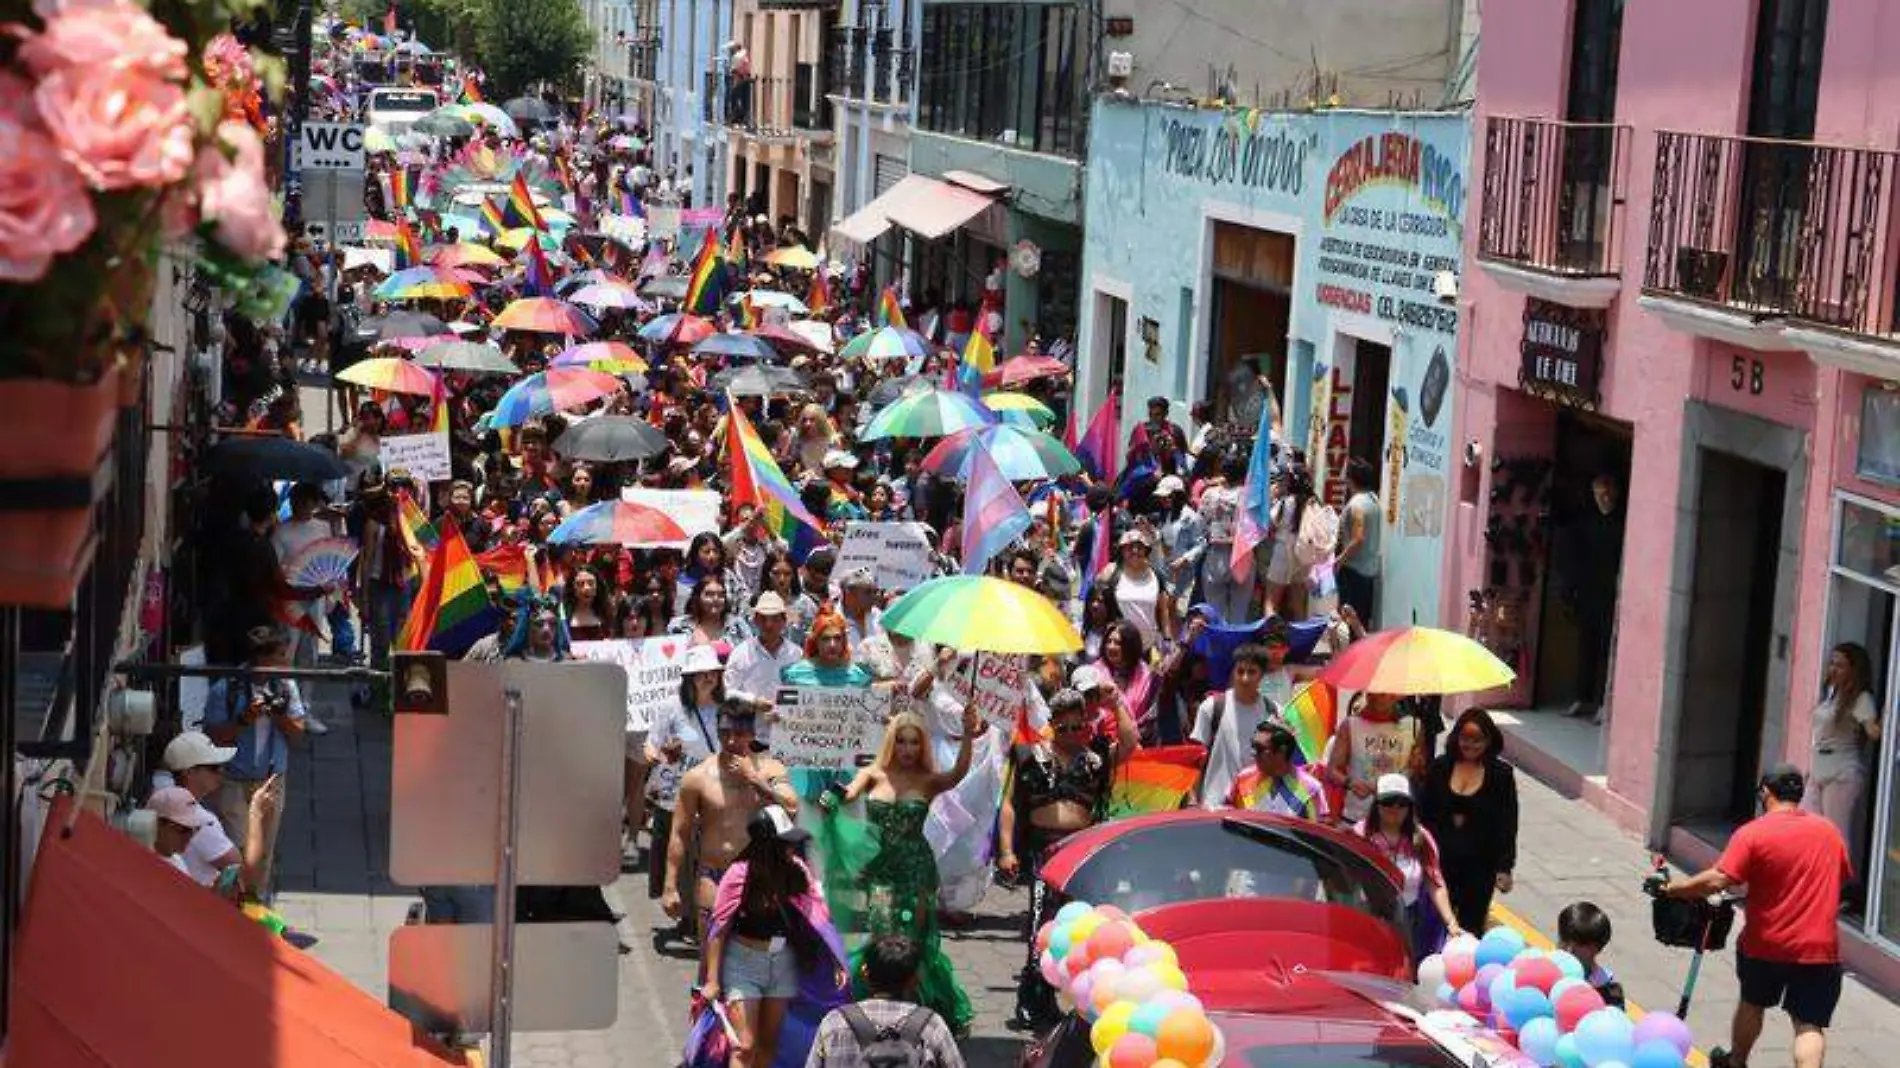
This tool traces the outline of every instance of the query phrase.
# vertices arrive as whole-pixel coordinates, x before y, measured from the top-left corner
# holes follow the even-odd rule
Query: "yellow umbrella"
[[[1463,635],[1435,628],[1414,626],[1379,632],[1351,645],[1334,659],[1318,678],[1341,689],[1393,695],[1433,695],[1473,693],[1505,686],[1516,680],[1514,671],[1482,645]]]
[[[801,245],[776,249],[764,257],[765,262],[773,266],[789,269],[809,271],[817,268],[820,261],[813,252]]]

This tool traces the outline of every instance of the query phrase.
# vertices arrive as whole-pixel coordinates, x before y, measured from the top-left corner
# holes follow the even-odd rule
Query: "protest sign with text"
[[[683,637],[662,637],[642,640],[581,641],[572,643],[572,653],[577,659],[616,664],[627,674],[627,732],[645,732],[660,717],[679,707],[679,694],[684,658],[689,642]]]
[[[890,691],[880,688],[782,687],[777,694],[771,733],[772,752],[789,768],[846,771],[868,765],[876,752],[890,708]]]
[[[1014,733],[1018,716],[1025,708],[1042,701],[1024,654],[976,654],[975,704],[979,716],[994,727],[1009,734]],[[941,681],[959,703],[968,704],[971,700],[972,670],[967,659]]]
[[[859,568],[871,568],[877,588],[891,591],[908,590],[934,575],[935,571],[925,524],[917,522],[886,522],[852,521],[847,526],[834,569],[834,574],[843,575]]]
[[[385,436],[380,439],[379,458],[385,470],[389,472],[404,471],[419,482],[443,481],[451,478],[450,446],[446,430],[428,433]]]

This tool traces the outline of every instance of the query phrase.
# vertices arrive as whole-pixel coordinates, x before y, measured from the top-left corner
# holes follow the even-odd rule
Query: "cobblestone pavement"
[[[314,686],[313,703],[333,730],[296,750],[280,847],[278,908],[292,923],[319,936],[310,952],[364,989],[385,998],[388,939],[417,897],[387,880],[390,730],[380,715],[352,713],[340,686]],[[1642,845],[1595,811],[1520,774],[1522,825],[1516,890],[1499,900],[1510,921],[1552,934],[1559,909],[1574,900],[1593,900],[1611,915],[1616,933],[1607,957],[1637,1005],[1673,1010],[1688,963],[1688,952],[1660,947],[1650,938],[1649,907],[1639,888],[1648,860]],[[623,912],[622,937],[634,950],[620,960],[617,1021],[611,1029],[595,1032],[520,1034],[515,1041],[515,1064],[537,1068],[666,1068],[674,1063],[683,1038],[685,995],[694,970],[690,958],[656,952],[649,935],[664,919],[646,895],[644,874],[628,874],[605,892],[616,911]],[[947,934],[947,949],[978,1010],[974,1031],[963,1047],[973,1068],[1000,1068],[1016,1064],[1022,1040],[1003,1026],[1013,1002],[1014,972],[1021,959],[1017,931],[1025,895],[993,888],[983,903],[973,930]],[[1832,1031],[1829,1064],[1858,1067],[1894,1063],[1878,1051],[1900,1049],[1900,1009],[1850,977]],[[1732,950],[1708,957],[1689,1019],[1701,1046],[1727,1044],[1727,1022],[1737,997]],[[1790,1036],[1785,1017],[1772,1013],[1754,1064],[1788,1064]]]

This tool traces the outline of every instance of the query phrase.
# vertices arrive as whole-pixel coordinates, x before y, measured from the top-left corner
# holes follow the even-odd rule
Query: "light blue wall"
[[[1206,110],[1100,98],[1095,106],[1086,181],[1078,388],[1085,413],[1099,405],[1107,390],[1106,346],[1095,338],[1097,293],[1129,300],[1123,426],[1140,419],[1147,396],[1170,396],[1184,422],[1187,404],[1210,394],[1213,321],[1212,240],[1215,220],[1290,233],[1297,239],[1284,403],[1287,440],[1309,450],[1317,482],[1344,477],[1337,463],[1327,472],[1327,387],[1339,352],[1356,337],[1393,346],[1386,440],[1404,442],[1381,466],[1381,498],[1387,502],[1380,624],[1437,623],[1445,527],[1457,483],[1451,413],[1459,308],[1431,292],[1437,270],[1458,271],[1467,206],[1470,122],[1467,114],[1363,112],[1278,113]],[[1150,362],[1138,332],[1142,318],[1156,320],[1160,358]],[[1422,402],[1429,371],[1431,403]]]
[[[913,128],[911,135],[910,169],[917,174],[938,177],[950,170],[966,170],[1009,185],[1011,202],[1025,211],[1055,221],[1079,226],[1081,219],[1082,172],[1081,161],[1059,156],[1020,150]]]
[[[660,166],[691,164],[694,174],[692,191],[695,205],[724,204],[728,142],[721,128],[703,123],[704,71],[723,65],[722,44],[731,38],[732,0],[660,0],[662,51],[656,78],[662,94],[671,92],[670,118],[659,124]],[[715,148],[715,162],[709,166],[705,151],[709,141]],[[667,153],[679,153],[677,163]]]

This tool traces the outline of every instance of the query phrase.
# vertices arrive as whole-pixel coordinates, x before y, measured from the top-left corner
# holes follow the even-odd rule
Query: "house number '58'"
[[[1732,360],[1730,381],[1732,389],[1739,392],[1744,390],[1751,395],[1761,395],[1764,390],[1764,365],[1763,360],[1736,355]]]

